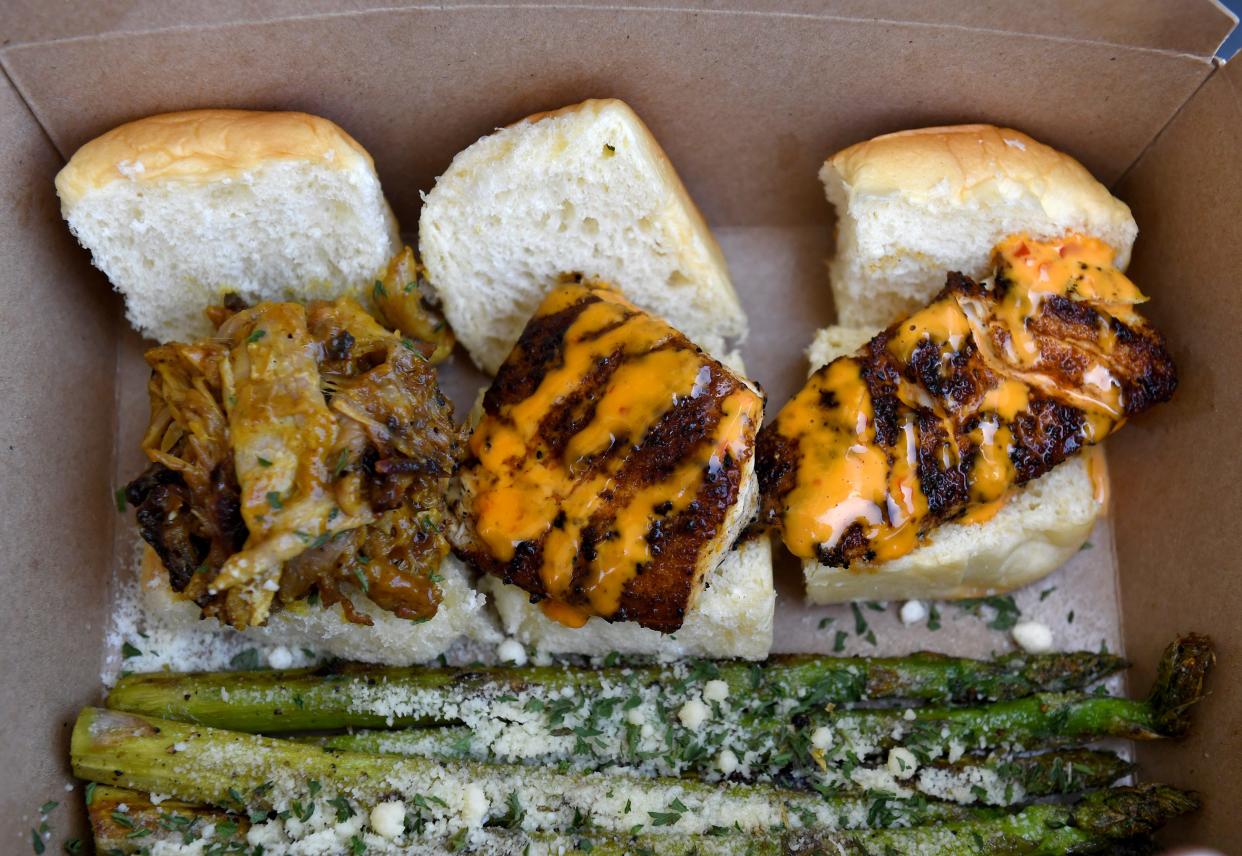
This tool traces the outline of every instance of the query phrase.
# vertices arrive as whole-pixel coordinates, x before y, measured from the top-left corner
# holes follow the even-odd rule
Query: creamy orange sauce
[[[707,475],[729,454],[738,460],[750,452],[762,415],[762,397],[746,387],[735,391],[722,401],[722,416],[708,439],[659,482],[638,489],[615,513],[612,536],[596,544],[584,578],[577,580],[590,605],[566,605],[586,528],[594,514],[604,507],[628,453],[599,459],[617,444],[637,444],[678,403],[703,394],[711,375],[706,357],[687,348],[660,348],[677,334],[667,323],[638,311],[617,292],[571,284],[552,291],[535,317],[547,316],[579,303],[588,291],[601,299],[582,310],[564,335],[560,357],[530,395],[483,418],[470,440],[470,448],[480,465],[463,473],[463,480],[473,495],[474,531],[491,555],[502,561],[511,561],[521,543],[543,541],[539,576],[550,599],[544,602],[544,615],[571,626],[580,626],[591,613],[607,616],[617,611],[624,587],[651,557],[647,536],[660,514],[675,515],[695,500]],[[622,361],[596,396],[591,419],[572,434],[560,452],[548,446],[540,432],[541,421],[556,407],[565,404],[599,363],[619,353]]]
[[[820,369],[781,411],[772,430],[798,443],[795,486],[783,497],[782,524],[784,541],[794,554],[809,559],[835,547],[851,526],[860,525],[870,547],[869,561],[882,562],[904,555],[919,545],[929,504],[919,480],[914,410],[932,411],[948,434],[936,452],[945,471],[961,466],[967,440],[975,458],[969,468],[969,505],[957,521],[970,524],[992,520],[1011,494],[1017,475],[1012,459],[1015,443],[1011,423],[1030,407],[1032,391],[1052,393],[1083,411],[1082,443],[1095,444],[1120,424],[1124,411],[1121,388],[1103,359],[1085,369],[1082,384],[1070,390],[1052,376],[1052,367],[1042,365],[1039,342],[1028,322],[1051,296],[1087,302],[1127,323],[1142,322],[1130,307],[1147,299],[1113,264],[1113,251],[1097,239],[1073,236],[1044,244],[1018,234],[1002,241],[994,251],[998,274],[1008,281],[999,300],[952,292],[890,328],[886,349],[901,365],[908,366],[917,349],[935,345],[943,365],[972,340],[995,380],[972,410],[980,417],[971,431],[958,436],[946,401],[903,376],[895,392],[901,404],[896,442],[888,447],[877,440],[872,398],[858,357],[843,357]],[[1073,343],[1089,353],[1108,356],[1116,336],[1105,323],[1091,341]],[[1105,484],[1102,460],[1089,463],[1097,484]]]
[[[1094,446],[1086,451],[1088,474],[1093,487],[1093,497],[1104,509],[1108,508],[1110,497],[1110,483],[1105,453],[1102,446]]]

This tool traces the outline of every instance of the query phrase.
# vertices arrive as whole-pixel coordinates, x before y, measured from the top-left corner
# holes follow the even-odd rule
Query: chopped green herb
[[[249,343],[255,343],[257,342],[266,336],[266,331],[262,329],[256,329],[248,336],[246,341]]]
[[[141,656],[143,652],[138,648],[127,641],[122,644],[121,652],[123,659],[128,659],[134,657]]]
[[[834,621],[834,617],[825,617],[819,621],[817,626],[819,630],[823,630],[830,626]]]
[[[321,785],[319,781],[313,779],[308,782],[309,795],[313,798],[321,791]]]
[[[849,635],[845,631],[837,630],[835,636],[833,651],[835,653],[842,653],[845,649],[845,642]]]
[[[354,567],[354,573],[364,593],[369,594],[369,582],[365,574],[361,568]]]
[[[126,491],[125,487],[119,487],[114,491],[114,496],[117,512],[123,512],[127,509],[127,504]]]
[[[344,471],[349,463],[349,449],[342,449],[338,456],[334,469],[334,476],[339,477]]]
[[[373,297],[377,299],[388,296],[384,284],[379,280],[375,280],[373,288]]]
[[[615,154],[616,150],[614,146],[609,143],[605,143],[604,146],[605,153],[605,157],[609,157]]]
[[[1007,631],[1013,628],[1021,618],[1021,613],[1011,595],[977,598],[968,598],[957,602],[958,608],[971,614],[982,617],[982,608],[987,607],[993,610],[995,614],[987,624],[990,629],[1001,631]]]
[[[113,810],[110,815],[114,822],[126,829],[134,829],[134,824],[131,818],[126,813],[119,810]]]
[[[1075,613],[1072,609],[1067,616],[1067,622],[1073,624],[1075,617]]]
[[[1084,542],[1080,548],[1080,551],[1085,550],[1089,550],[1093,548],[1093,543],[1089,541]]]
[[[42,805],[39,810],[41,814],[46,815],[56,808],[59,804],[58,801],[50,800]]]
[[[1039,597],[1040,603],[1047,599],[1057,588],[1057,586],[1052,586],[1048,588],[1041,591]]]
[[[336,809],[337,822],[342,823],[353,817],[356,813],[349,800],[342,796],[337,796],[327,802]]]
[[[349,839],[350,853],[354,856],[361,856],[366,853],[367,846],[359,835],[355,834]]]
[[[31,840],[34,853],[39,854],[43,854],[45,851],[45,844],[38,830],[31,828]]]
[[[407,294],[415,290],[419,287],[417,281],[411,281],[405,285],[404,290]]]
[[[886,609],[886,607],[880,603],[876,601],[866,601],[865,604],[868,608],[874,611],[880,612],[884,612]]]
[[[260,668],[259,653],[257,649],[253,648],[248,648],[235,655],[230,659],[230,664],[232,668],[240,670],[256,670]]]
[[[257,461],[260,466],[264,467],[268,467],[272,466],[272,462],[269,460],[261,456],[257,456]]]
[[[269,506],[274,509],[283,509],[283,503],[279,492],[275,491],[269,491],[266,495],[266,499]]]
[[[856,602],[851,602],[850,606],[854,616],[855,622],[855,635],[862,636],[868,631],[868,624],[861,610]]]
[[[76,856],[82,852],[83,846],[81,839],[77,838],[72,838],[65,841],[63,848],[65,852],[71,856]]]
[[[94,796],[97,785],[97,782],[88,782],[84,790],[85,800],[85,805],[90,806],[93,802]]]
[[[928,630],[936,631],[941,628],[941,615],[936,604],[932,603],[929,608],[929,617],[927,623]]]

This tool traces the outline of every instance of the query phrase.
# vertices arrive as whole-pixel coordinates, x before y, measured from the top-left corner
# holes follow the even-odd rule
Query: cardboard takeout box
[[[589,97],[619,96],[636,108],[660,139],[723,244],[753,329],[743,355],[777,408],[805,376],[801,347],[833,314],[822,261],[831,251],[832,216],[815,175],[828,153],[878,132],[976,120],[1015,127],[1075,156],[1132,206],[1141,230],[1130,274],[1153,301],[1144,309],[1170,340],[1183,382],[1173,402],[1142,418],[1107,443],[1114,489],[1111,521],[1092,537],[1098,547],[1058,573],[1054,605],[1078,614],[1077,626],[1051,619],[1061,644],[1119,644],[1137,664],[1131,686],[1141,692],[1162,647],[1180,630],[1209,632],[1219,644],[1220,664],[1189,740],[1138,748],[1143,777],[1200,789],[1207,809],[1171,830],[1167,839],[1229,847],[1242,837],[1237,766],[1242,759],[1242,559],[1235,534],[1242,526],[1242,387],[1237,346],[1242,312],[1242,61],[1222,67],[1210,58],[1234,21],[1211,0],[1164,4],[933,0],[917,4],[855,0],[640,0],[565,4],[306,0],[186,2],[7,0],[0,16],[0,188],[5,202],[0,228],[0,503],[0,642],[0,852],[25,852],[40,803],[55,798],[73,806],[53,819],[59,833],[81,823],[79,791],[66,799],[68,731],[80,706],[100,700],[110,588],[133,533],[110,499],[121,473],[133,473],[137,440],[146,418],[141,344],[124,322],[119,301],[60,220],[51,178],[78,145],[117,124],[156,112],[210,106],[305,110],[335,119],[373,153],[391,203],[408,233],[416,226],[419,199],[457,151],[499,124]],[[779,566],[778,649],[829,650],[815,611],[800,606],[798,572],[788,563]],[[881,628],[880,651],[926,647],[982,655],[1008,641],[972,622],[949,625],[936,636],[904,631],[891,619]],[[447,383],[463,412],[478,380],[459,355]]]

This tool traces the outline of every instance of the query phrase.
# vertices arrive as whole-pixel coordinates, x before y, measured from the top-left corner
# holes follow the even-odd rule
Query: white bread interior
[[[992,519],[976,524],[947,523],[936,528],[922,545],[902,557],[878,564],[852,563],[849,569],[830,567],[809,559],[803,563],[807,601],[823,604],[860,600],[916,599],[950,599],[1004,593],[1040,579],[1064,563],[1083,546],[1104,506],[1097,498],[1085,455],[1079,455],[1018,489]],[[806,351],[812,372],[837,357],[854,352],[874,335],[874,331],[835,326],[820,330]]]
[[[492,595],[503,631],[529,647],[547,654],[579,654],[602,656],[614,651],[624,654],[656,656],[664,660],[690,656],[761,659],[767,656],[772,645],[775,599],[770,538],[767,534],[756,535],[733,547],[744,528],[754,519],[760,501],[753,454],[742,471],[738,500],[729,511],[719,533],[699,556],[698,571],[704,585],[687,613],[682,627],[673,634],[663,634],[631,622],[610,622],[592,616],[582,628],[571,628],[545,617],[541,607],[530,603],[528,592],[490,575],[481,576],[478,587]],[[745,374],[740,356],[734,351],[719,358],[734,371]],[[481,395],[472,414],[473,423],[481,412]]]
[[[143,610],[165,628],[189,631],[211,626],[222,635],[247,638],[257,644],[307,648],[344,659],[396,666],[420,664],[433,660],[464,638],[483,644],[493,644],[502,638],[487,607],[487,597],[473,588],[468,570],[451,554],[444,559],[439,572],[443,579],[439,584],[443,598],[433,619],[423,622],[408,621],[382,609],[359,592],[351,594],[356,608],[375,622],[370,626],[348,623],[339,605],[327,609],[301,601],[272,614],[265,626],[251,627],[239,632],[202,618],[197,605],[171,589],[163,565],[151,547],[144,547],[140,575],[140,597]]]
[[[577,272],[613,283],[639,306],[663,318],[709,352],[722,353],[725,339],[743,337],[747,324],[719,248],[664,152],[641,120],[623,101],[589,100],[551,113],[536,114],[483,138],[458,154],[425,198],[419,225],[420,255],[454,333],[480,368],[493,375],[510,351],[530,317],[561,273]]]
[[[880,329],[925,303],[944,286],[946,271],[959,271],[975,278],[986,276],[991,247],[1004,236],[1023,231],[1040,240],[1078,231],[1102,239],[1116,251],[1118,267],[1125,269],[1138,230],[1130,211],[1075,160],[1017,131],[986,125],[967,125],[906,131],[877,137],[836,153],[823,166],[819,175],[837,215],[836,255],[828,267],[840,325]]]
[[[126,298],[127,318],[140,332],[159,341],[190,340],[213,332],[202,310],[232,291],[246,301],[330,298],[368,288],[387,261],[400,248],[396,221],[383,195],[371,157],[356,141],[329,120],[301,113],[230,110],[199,110],[148,117],[116,128],[81,147],[55,179],[63,215],[76,238],[91,252],[94,263]]]

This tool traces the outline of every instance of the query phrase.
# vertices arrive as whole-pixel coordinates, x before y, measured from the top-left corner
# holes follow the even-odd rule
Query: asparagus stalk
[[[158,842],[188,845],[202,839],[225,848],[232,842],[243,843],[250,824],[248,817],[174,800],[166,800],[157,805],[144,793],[122,788],[100,786],[93,789],[88,806],[88,815],[95,843],[95,852],[99,854],[121,853],[129,854],[152,848]]]
[[[248,812],[291,811],[298,817],[333,807],[342,820],[397,796],[455,831],[514,814],[513,804],[522,805],[523,828],[532,831],[568,828],[576,817],[589,816],[603,832],[703,834],[716,826],[738,826],[744,833],[773,827],[854,828],[875,823],[879,804],[884,823],[911,824],[994,816],[995,810],[915,800],[825,796],[761,785],[715,785],[694,780],[652,779],[462,762],[447,764],[427,759],[331,751],[315,745],[255,736],[88,707],[79,715],[70,744],[74,774],[89,781],[167,794],[181,800]]]
[[[943,795],[957,783],[975,783],[977,790],[971,795],[982,802],[997,805],[1011,805],[1028,797],[1074,793],[1108,786],[1132,771],[1133,765],[1111,752],[1082,749],[1073,749],[1012,756],[965,757],[953,762],[936,760],[924,768],[944,775],[915,775],[901,784],[915,792],[934,797]],[[454,760],[475,758],[471,729],[463,727],[441,728],[361,731],[329,736],[318,741],[325,747],[336,750]],[[847,776],[833,777],[833,792],[840,795],[861,793],[866,789]],[[542,756],[528,756],[521,761],[527,764],[553,763],[561,759]],[[593,755],[584,759],[580,769],[599,769],[600,765]]]
[[[935,852],[940,856],[984,856],[988,854],[1038,854],[1042,856],[1108,852],[1115,853],[1124,846],[1137,844],[1175,817],[1197,810],[1201,805],[1197,795],[1159,784],[1092,792],[1075,805],[1051,804],[1032,805],[1017,813],[992,820],[954,822],[911,829],[859,831],[843,835],[837,832],[795,831],[784,839],[784,853],[801,855],[832,853],[873,854],[880,856],[895,853]]]
[[[857,765],[880,760],[899,745],[911,751],[919,765],[982,750],[1018,751],[1066,746],[1109,737],[1150,740],[1183,733],[1188,724],[1187,709],[1203,692],[1203,677],[1211,662],[1210,643],[1199,637],[1185,637],[1167,649],[1156,686],[1146,701],[1079,693],[1045,693],[983,706],[849,709],[819,706],[793,694],[768,700],[749,696],[709,705],[694,693],[684,702],[695,709],[665,705],[666,696],[634,695],[607,703],[578,694],[551,700],[497,697],[463,728],[406,735],[404,751],[436,757],[460,756],[511,763],[567,763],[582,770],[623,764],[654,774],[679,775],[688,772],[712,774],[721,767],[722,752],[730,752],[740,763],[723,765],[745,779],[767,776],[783,780],[813,780],[825,771],[848,771]],[[383,749],[395,739],[379,735],[360,738],[362,747]]]
[[[491,827],[471,837],[471,852],[486,854],[592,853],[596,856],[622,856],[626,854],[663,854],[667,856],[710,856],[842,853],[887,855],[892,853],[935,852],[944,856],[981,856],[999,853],[1049,854],[1115,852],[1118,845],[1144,839],[1172,818],[1199,808],[1197,796],[1158,784],[1094,792],[1074,805],[1046,804],[1031,806],[1015,814],[973,818],[914,828],[870,830],[766,830],[749,834],[718,827],[705,836],[601,833],[591,827],[550,832],[505,831]],[[97,852],[130,854],[174,834],[191,841],[211,824],[237,824],[211,836],[213,841],[235,840],[245,832],[246,821],[218,811],[184,804],[153,806],[143,794],[127,790],[99,788],[90,810]],[[361,827],[356,837],[364,852],[409,845],[408,839],[388,844]],[[117,805],[127,805],[124,824],[114,821]],[[442,842],[445,853],[452,848],[452,841]],[[135,830],[149,830],[149,835],[134,836]]]
[[[108,696],[109,708],[249,732],[287,732],[354,727],[443,725],[461,722],[463,705],[499,697],[552,697],[567,692],[579,697],[603,700],[629,695],[636,688],[654,689],[667,704],[678,704],[708,680],[725,680],[733,697],[747,696],[756,704],[777,703],[794,696],[810,708],[876,699],[904,699],[947,703],[1013,699],[1039,692],[1060,692],[1081,688],[1126,666],[1121,658],[1105,653],[1075,652],[1035,655],[1016,653],[986,661],[919,653],[899,658],[839,658],[804,655],[776,656],[762,664],[732,661],[594,668],[554,666],[515,668],[393,668],[353,665],[285,671],[197,674],[148,674],[123,677]]]

